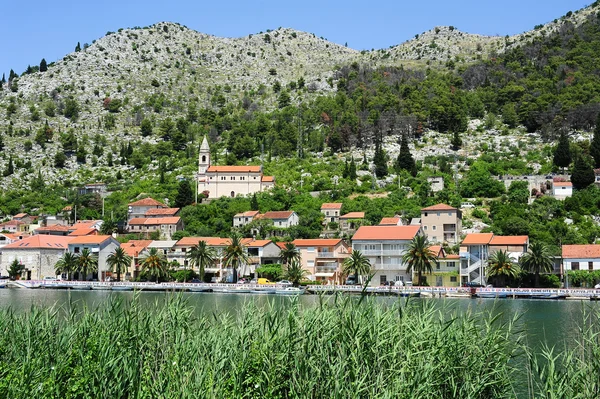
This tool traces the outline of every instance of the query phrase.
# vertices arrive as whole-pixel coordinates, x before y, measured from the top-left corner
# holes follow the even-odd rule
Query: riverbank
[[[181,283],[125,282],[101,282],[28,280],[26,281],[8,281],[7,288],[39,289],[105,290],[120,291],[165,291],[237,293],[242,294],[252,293],[261,294],[282,294],[287,295],[332,293],[383,295],[405,297],[417,296],[426,297],[485,298],[537,299],[594,300],[600,300],[600,289],[545,289],[523,288],[486,288],[448,287],[398,287],[394,286],[366,287],[354,285],[310,285],[305,287],[300,291],[285,291],[288,285],[270,284],[215,284]]]

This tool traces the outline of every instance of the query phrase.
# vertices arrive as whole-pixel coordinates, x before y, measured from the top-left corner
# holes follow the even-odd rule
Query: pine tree
[[[5,177],[8,176],[12,175],[14,172],[14,168],[12,156],[11,157],[10,155],[8,164],[3,174]]]
[[[86,156],[87,154],[85,148],[83,144],[80,144],[76,152],[76,159],[78,163],[86,163]]]
[[[45,59],[43,58],[40,63],[39,70],[41,72],[46,72],[48,68],[47,67],[47,63]]]
[[[402,135],[400,150],[397,158],[395,167],[397,171],[405,170],[410,172],[414,177],[416,174],[416,166],[408,145],[408,140],[406,134]]]
[[[54,166],[57,168],[62,168],[65,166],[66,160],[67,158],[65,154],[62,150],[58,149],[55,155],[54,160]]]
[[[186,206],[194,203],[194,196],[189,180],[182,180],[179,184],[178,191],[177,195],[175,199],[175,207],[182,208]]]
[[[594,160],[594,167],[596,168],[600,167],[600,112],[597,119],[593,137],[590,147],[590,154]]]
[[[553,160],[553,164],[558,167],[567,168],[570,164],[572,160],[572,156],[570,151],[570,147],[569,140],[567,134],[563,131],[560,136],[557,146],[554,152]]]
[[[4,149],[3,135],[1,133],[0,135],[0,151],[3,151]]]
[[[78,42],[75,48],[75,52],[80,52],[81,50],[80,42]]]
[[[571,181],[574,188],[578,190],[585,189],[595,181],[595,175],[593,169],[583,156],[578,156],[576,160],[574,165],[573,170],[571,177]]]
[[[3,72],[2,77],[2,79],[0,81],[1,84],[5,84],[6,82],[5,74]]]
[[[462,144],[462,139],[461,139],[459,134],[458,131],[455,131],[453,135],[453,137],[451,141],[452,149],[452,150],[456,151],[461,148]]]
[[[342,173],[342,177],[345,179],[349,177],[349,165],[347,160],[346,159],[344,166],[344,168]]]
[[[387,176],[388,173],[387,158],[385,151],[381,148],[381,143],[377,142],[373,162],[375,166],[375,175],[380,178]]]
[[[112,150],[109,150],[108,154],[107,155],[107,165],[108,167],[112,167],[113,165],[113,155]]]
[[[349,179],[353,181],[355,181],[357,178],[356,165],[353,158],[352,159],[350,164],[349,175]]]
[[[251,210],[256,211],[260,210],[259,209],[259,206],[258,201],[256,195],[256,193],[254,193],[251,199],[251,203],[250,204]]]

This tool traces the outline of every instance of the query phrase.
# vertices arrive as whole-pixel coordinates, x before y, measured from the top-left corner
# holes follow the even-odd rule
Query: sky
[[[43,57],[49,63],[60,59],[74,50],[77,43],[89,43],[104,36],[106,32],[136,26],[142,27],[165,21],[176,22],[203,33],[224,37],[239,37],[281,27],[305,31],[357,50],[387,48],[410,39],[416,35],[440,25],[452,25],[464,32],[488,35],[511,35],[530,30],[536,25],[545,23],[588,5],[592,1],[568,0],[430,0],[426,1],[388,0],[367,1],[349,0],[318,0],[274,1],[222,0],[218,1],[186,0],[119,0],[84,1],[62,0],[30,0],[24,4],[13,0],[4,5],[0,26],[0,73],[8,74],[11,68],[20,75],[29,65],[38,65]]]

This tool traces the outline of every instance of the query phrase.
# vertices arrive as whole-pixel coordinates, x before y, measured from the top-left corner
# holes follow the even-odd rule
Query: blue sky
[[[197,31],[223,37],[238,37],[283,26],[309,32],[332,41],[358,50],[386,48],[405,41],[420,33],[439,25],[452,25],[465,32],[489,35],[511,35],[532,29],[535,25],[545,23],[592,3],[578,0],[446,0],[412,1],[400,0],[360,1],[352,0],[254,1],[232,0],[208,1],[104,0],[100,1],[48,0],[31,0],[23,4],[13,0],[4,5],[0,25],[0,73],[8,73],[11,68],[20,75],[29,64],[37,66],[43,57],[49,62],[59,60],[74,49],[77,42],[88,43],[105,35],[106,31],[116,31],[120,28],[151,25],[163,21],[177,22]]]

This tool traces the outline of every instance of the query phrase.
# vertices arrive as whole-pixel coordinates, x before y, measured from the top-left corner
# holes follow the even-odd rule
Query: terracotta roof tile
[[[97,230],[92,228],[81,228],[73,231],[68,235],[71,236],[82,236],[93,235],[97,234]]]
[[[341,209],[343,204],[341,203],[323,203],[320,209]]]
[[[204,241],[210,246],[225,246],[229,245],[231,241],[230,238],[210,237],[183,237],[181,240],[177,241],[176,246],[193,246],[197,245],[200,241]],[[247,245],[254,240],[251,238],[242,238],[242,245]]]
[[[23,218],[29,215],[26,213],[20,213],[18,214],[14,216],[13,215],[13,219],[18,219]]]
[[[365,217],[365,213],[363,212],[350,212],[342,216],[340,216],[340,219],[362,219]]]
[[[491,240],[489,244],[493,246],[510,245],[526,245],[529,239],[528,236],[494,236]]]
[[[249,248],[250,247],[263,247],[273,242],[270,240],[254,240],[248,243]]]
[[[382,218],[382,219],[379,224],[380,225],[387,225],[396,226],[400,224],[401,223],[401,219],[398,217],[388,217],[386,218]]]
[[[131,240],[126,243],[121,243],[120,247],[130,256],[135,257],[133,256],[138,256],[140,252],[151,244],[153,240]]]
[[[86,236],[81,236],[73,238],[72,241],[68,244],[101,244],[108,240],[112,238],[112,236],[108,235],[90,235]]]
[[[352,238],[352,240],[412,240],[420,230],[420,225],[414,225],[410,226],[361,226],[357,231]]]
[[[441,210],[439,211],[446,210],[457,210],[457,208],[455,208],[443,203],[441,203],[435,205],[420,209],[422,210],[420,211],[436,211]]]
[[[54,225],[43,227],[41,227],[35,230],[35,232],[67,232],[71,230],[72,229],[68,226],[57,224],[58,225]]]
[[[128,225],[142,225],[146,223],[147,218],[133,218],[128,221]]]
[[[207,169],[207,173],[261,173],[261,166],[253,166],[211,166]]]
[[[600,258],[600,245],[596,244],[592,244],[588,245],[562,245],[562,257],[566,259],[596,259]]]
[[[163,208],[167,208],[168,207],[164,204],[150,197],[149,197],[127,204],[130,206],[158,206]]]
[[[336,246],[343,240],[339,239],[297,239],[292,242],[298,247],[305,247],[326,246]],[[285,243],[284,244],[285,247]]]
[[[572,182],[553,182],[553,186],[556,187],[572,187]]]
[[[149,218],[145,219],[144,225],[169,225],[178,224],[181,219],[178,215],[173,217],[167,217]]]
[[[92,228],[92,227],[100,222],[102,222],[98,220],[79,220],[81,221],[77,221],[72,227],[74,229],[88,228]]]
[[[263,176],[261,180],[263,182],[274,182],[275,180],[274,176]]]
[[[248,212],[239,213],[233,216],[236,217],[256,217],[259,213],[259,211],[246,211]]]
[[[152,208],[148,210],[147,210],[145,214],[146,217],[155,216],[174,216],[179,212],[180,208]]]
[[[462,242],[461,245],[485,245],[489,244],[493,236],[493,233],[470,233],[472,234],[468,234]]]
[[[66,250],[69,244],[73,239],[72,237],[47,235],[36,235],[14,242],[3,247],[3,250],[10,249],[29,249],[33,248],[38,249],[47,249]]]
[[[291,217],[294,212],[292,211],[271,211],[264,213],[261,218],[272,219],[288,219]]]

